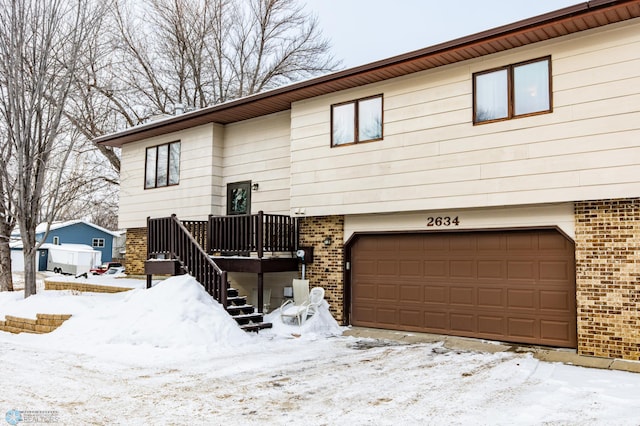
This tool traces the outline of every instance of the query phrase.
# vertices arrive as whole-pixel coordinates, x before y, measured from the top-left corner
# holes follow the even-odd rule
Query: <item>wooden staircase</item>
[[[148,236],[147,241],[147,260],[145,264],[145,273],[147,277],[147,287],[151,287],[151,278],[153,274],[162,274],[177,275],[187,273],[195,277],[212,297],[224,306],[227,311],[236,321],[242,330],[256,332],[262,329],[271,328],[272,324],[264,322],[263,314],[255,311],[254,306],[246,304],[246,296],[239,296],[236,289],[230,288],[227,278],[227,272],[219,267],[205,251],[202,246],[176,216],[172,214],[170,218],[147,219]]]
[[[226,302],[227,300],[226,310],[238,324],[240,328],[248,332],[256,332],[262,329],[272,328],[272,324],[263,321],[264,318],[263,313],[255,312],[255,309],[253,305],[247,304],[246,296],[239,296],[237,289],[232,288],[228,288]]]

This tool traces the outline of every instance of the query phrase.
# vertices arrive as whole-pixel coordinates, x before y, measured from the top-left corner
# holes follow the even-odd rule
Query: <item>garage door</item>
[[[575,268],[573,243],[553,228],[542,230],[470,232],[420,234],[360,235],[351,248],[351,321],[353,325],[399,330],[427,332],[514,342],[576,348]]]

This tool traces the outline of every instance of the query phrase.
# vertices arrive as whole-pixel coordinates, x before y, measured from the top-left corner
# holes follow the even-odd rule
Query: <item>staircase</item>
[[[221,269],[211,258],[184,225],[173,215],[167,218],[148,219],[147,223],[148,235],[147,243],[148,251],[148,259],[160,258],[165,260],[145,262],[145,273],[147,274],[149,287],[151,275],[155,273],[170,273],[174,275],[182,273],[188,273],[195,277],[212,297],[224,306],[229,313],[243,330],[255,332],[267,328],[271,328],[272,324],[263,321],[263,314],[255,312],[254,307],[246,303],[246,297],[238,295],[238,290],[229,287],[227,279],[227,272]]]
[[[249,332],[256,332],[262,329],[272,328],[272,324],[263,321],[263,314],[255,311],[254,306],[246,303],[246,296],[239,296],[238,291],[233,288],[227,288],[227,303],[226,310],[235,320],[242,329]]]

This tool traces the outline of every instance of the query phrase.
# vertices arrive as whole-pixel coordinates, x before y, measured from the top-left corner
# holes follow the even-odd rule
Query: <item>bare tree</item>
[[[186,109],[198,109],[273,88],[303,78],[336,69],[339,64],[329,55],[329,44],[321,37],[315,17],[305,13],[297,0],[141,0],[104,0],[105,8],[109,10],[98,23],[100,31],[95,31],[85,41],[85,50],[79,60],[64,112],[66,118],[85,139],[81,144],[83,150],[97,149],[108,163],[97,161],[92,176],[105,179],[102,184],[92,181],[108,194],[98,201],[93,197],[84,198],[87,210],[98,220],[110,222],[102,214],[104,206],[114,206],[112,194],[117,191],[117,174],[120,169],[119,150],[104,146],[90,146],[88,142],[99,136],[145,122],[150,116],[174,113],[175,106],[180,104]],[[79,204],[73,203],[60,216],[71,216]]]
[[[172,114],[176,105],[181,104],[187,109],[201,108],[270,89],[317,74],[335,70],[339,65],[330,54],[328,42],[322,38],[315,17],[307,14],[297,0],[143,0],[142,6],[130,0],[114,0],[109,30],[111,35],[93,43],[94,48],[83,68],[86,72],[78,106],[83,106],[73,114],[73,121],[83,128],[89,138],[139,123],[154,114]]]
[[[9,180],[9,173],[1,173],[0,176],[0,291],[13,291],[10,238],[15,227],[16,221],[12,213],[12,208],[11,199],[7,190],[13,186]],[[0,141],[0,155],[8,164],[12,156],[12,145],[8,143],[7,137],[3,137]]]
[[[36,293],[35,271],[37,250],[40,244],[36,239],[36,226],[41,222],[51,223],[58,204],[64,167],[73,148],[73,141],[63,141],[61,123],[79,58],[82,53],[87,35],[92,28],[91,17],[102,16],[90,10],[89,0],[2,0],[0,11],[0,78],[2,82],[0,101],[0,110],[6,122],[8,144],[12,146],[14,156],[10,164],[5,156],[0,161],[5,186],[16,180],[14,185],[6,190],[15,211],[13,215],[19,225],[24,254],[25,280],[25,297]],[[54,160],[57,167],[51,172]],[[15,170],[14,177],[8,174]]]

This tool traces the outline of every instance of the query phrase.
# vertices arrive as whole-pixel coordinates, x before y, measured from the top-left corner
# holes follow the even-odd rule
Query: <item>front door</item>
[[[243,181],[241,182],[236,182],[227,184],[227,215],[242,215],[251,213],[251,181]]]

